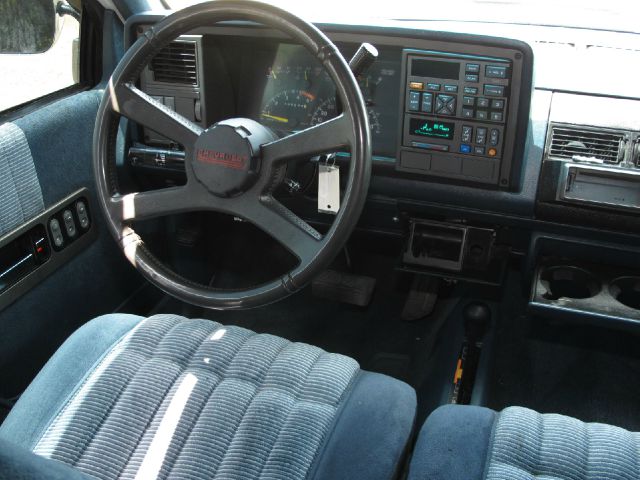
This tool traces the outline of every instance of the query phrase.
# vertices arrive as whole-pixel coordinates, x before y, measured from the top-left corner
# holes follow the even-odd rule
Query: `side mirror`
[[[56,40],[62,25],[62,17],[57,14],[57,8],[58,0],[1,0],[0,5],[0,53],[15,54],[41,53],[50,49]]]

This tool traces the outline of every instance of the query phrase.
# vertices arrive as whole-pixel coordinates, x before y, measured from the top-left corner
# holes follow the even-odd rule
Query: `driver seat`
[[[355,360],[311,346],[237,327],[225,327],[210,320],[190,320],[174,315],[158,315],[148,318],[114,313],[94,319],[75,332],[57,351],[21,397],[0,428],[0,478],[8,472],[21,473],[20,478],[160,478],[291,479],[346,478],[389,479],[398,474],[414,425],[416,398],[414,390],[402,382],[383,375],[362,371]]]

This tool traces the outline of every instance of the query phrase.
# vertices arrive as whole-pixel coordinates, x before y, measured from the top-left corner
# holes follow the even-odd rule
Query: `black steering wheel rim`
[[[98,112],[93,141],[93,160],[98,200],[106,218],[108,228],[131,263],[152,283],[167,293],[185,302],[208,308],[221,309],[252,308],[279,300],[302,288],[327,267],[346,242],[356,224],[366,200],[371,168],[371,143],[367,112],[358,84],[342,55],[327,37],[314,26],[279,8],[250,0],[220,0],[194,5],[174,13],[148,29],[125,54],[115,70],[104,93]],[[144,67],[154,55],[178,36],[199,28],[231,20],[245,20],[277,29],[302,45],[321,63],[333,81],[344,111],[335,119],[286,137],[261,144],[258,153],[263,170],[256,185],[239,196],[221,199],[207,194],[192,177],[196,141],[215,127],[223,128],[218,124],[205,131],[156,102],[134,86]],[[131,220],[187,211],[208,209],[237,215],[245,218],[271,234],[298,257],[300,263],[290,272],[265,284],[242,290],[220,290],[193,282],[175,273],[152,254],[130,224]],[[323,236],[271,197],[273,183],[282,161],[297,155],[321,153],[348,145],[351,153],[348,176],[340,210],[328,232]],[[149,127],[160,126],[158,118],[180,139],[185,148],[188,190],[168,189],[124,195],[119,194],[115,168],[115,143],[119,119],[124,116]],[[289,238],[305,246],[286,244]],[[307,245],[305,233],[314,240]],[[259,203],[250,207],[253,198]]]

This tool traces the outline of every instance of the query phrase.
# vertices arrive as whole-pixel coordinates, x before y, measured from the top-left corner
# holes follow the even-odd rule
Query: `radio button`
[[[459,152],[467,154],[471,153],[472,149],[471,145],[465,144],[461,144],[459,148]]]
[[[505,100],[503,99],[493,99],[491,103],[491,108],[494,109],[500,110],[504,109],[505,104]]]
[[[463,108],[462,111],[462,117],[465,118],[473,118],[474,116],[474,109],[472,108]]]
[[[469,87],[465,86],[464,89],[464,94],[469,95],[477,95],[478,93],[478,88],[476,87]]]
[[[462,134],[461,138],[462,142],[467,143],[472,143],[473,127],[471,126],[463,125],[462,130]]]
[[[473,83],[475,83],[479,82],[479,75],[475,74],[465,74],[465,81]]]
[[[485,110],[478,110],[477,112],[476,110],[476,114],[475,118],[479,120],[487,120],[488,116],[488,112]]]
[[[489,141],[490,145],[495,146],[497,146],[499,142],[499,130],[495,128],[490,130],[490,134]]]
[[[501,112],[491,112],[490,117],[491,120],[493,121],[502,122],[503,120],[503,113]]]
[[[501,85],[497,85],[485,84],[484,87],[484,95],[489,96],[497,96],[499,97],[504,96],[505,91],[505,87]]]
[[[478,127],[476,130],[476,134],[475,143],[477,144],[484,145],[486,142],[487,128],[482,127]]]
[[[474,153],[477,155],[484,155],[485,153],[485,147],[481,146],[475,146],[474,149]]]
[[[458,86],[456,85],[444,85],[444,91],[448,93],[457,93],[458,91]]]
[[[478,98],[478,100],[477,104],[479,108],[488,108],[490,102],[488,98]]]
[[[485,68],[485,76],[489,78],[494,78],[507,79],[507,67],[505,66],[487,65]]]
[[[436,99],[436,112],[434,113],[445,115],[455,115],[456,109],[456,97],[451,95],[439,94]]]
[[[474,106],[475,104],[475,97],[465,96],[463,98],[463,105],[466,106]]]
[[[479,73],[480,71],[480,65],[478,64],[473,64],[467,63],[466,66],[465,71],[469,73]]]
[[[411,111],[419,111],[420,109],[420,92],[410,91],[409,93],[407,109]]]
[[[428,83],[426,87],[427,90],[434,91],[440,91],[441,87],[441,85],[436,83]]]
[[[433,108],[433,94],[431,93],[425,93],[427,92],[423,93],[422,98],[421,111],[427,113],[431,113]]]

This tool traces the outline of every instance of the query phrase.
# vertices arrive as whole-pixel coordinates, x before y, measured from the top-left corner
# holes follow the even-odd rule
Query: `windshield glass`
[[[436,0],[429,2],[419,2],[404,0],[389,1],[363,0],[326,0],[322,2],[316,2],[296,0],[267,0],[267,2],[283,8],[311,21],[323,21],[339,23],[364,23],[369,20],[434,21],[452,21],[555,26],[581,28],[640,33],[640,24],[638,17],[640,6],[637,0],[445,0]],[[167,7],[175,10],[204,0],[163,0]],[[439,4],[447,8],[438,8]]]

